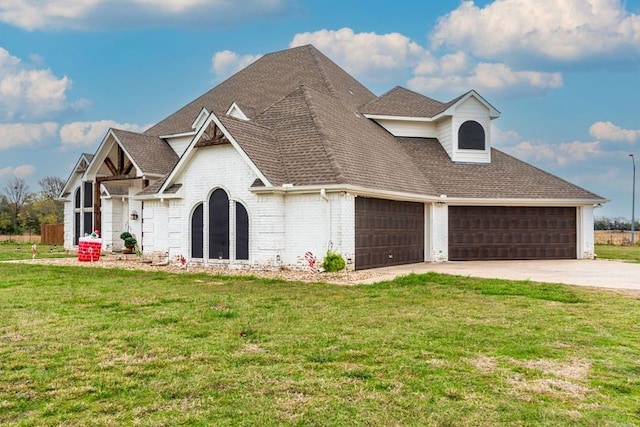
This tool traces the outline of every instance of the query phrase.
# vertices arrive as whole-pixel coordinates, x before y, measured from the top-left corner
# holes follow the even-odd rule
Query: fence
[[[0,235],[0,242],[4,242],[27,243],[40,243],[42,237],[38,235]]]
[[[64,224],[48,224],[46,225],[41,225],[41,238],[40,242],[43,244],[47,244],[54,245],[52,244],[60,245],[64,244]]]
[[[631,237],[631,231],[611,230],[595,230],[595,243],[600,244],[623,245],[623,246],[630,245]],[[640,231],[635,231],[634,242],[636,243],[640,242]]]

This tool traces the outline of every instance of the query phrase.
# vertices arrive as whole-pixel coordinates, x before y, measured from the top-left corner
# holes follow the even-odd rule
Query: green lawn
[[[595,245],[595,251],[598,258],[606,259],[610,259],[623,260],[640,263],[640,246],[627,246],[605,245]]]
[[[28,243],[0,242],[0,261],[11,260],[17,260],[32,259],[32,244]],[[57,245],[37,244],[37,258],[52,258],[71,257],[76,255],[67,253],[61,245]]]
[[[640,417],[640,296],[565,286],[468,278],[433,274],[408,276],[393,282],[350,287],[247,278],[0,263],[0,425],[408,425],[639,425]]]

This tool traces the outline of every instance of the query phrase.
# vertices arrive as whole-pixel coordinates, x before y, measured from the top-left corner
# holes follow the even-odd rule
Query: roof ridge
[[[401,89],[403,90],[419,96],[427,99],[431,101],[436,102],[440,104],[447,104],[434,98],[432,98],[419,92],[407,88],[403,86],[398,85],[388,92],[390,92],[394,90]]]
[[[333,151],[327,142],[329,140],[329,136],[322,126],[318,117],[318,114],[312,100],[308,89],[305,85],[301,85],[300,87],[316,129],[320,138],[319,138],[328,160],[336,176],[338,183],[345,183],[346,181],[342,169],[333,152]],[[316,92],[323,93],[320,90]],[[328,95],[334,97],[333,95]]]
[[[314,45],[307,45],[308,48],[319,70],[323,80],[327,86],[328,89],[331,95],[336,96],[337,95],[336,91],[331,82],[326,72],[326,71],[322,65],[318,56],[319,51],[312,46]]]
[[[236,118],[232,116],[224,115],[225,119],[232,120],[237,122],[243,125],[249,125],[265,130],[269,132],[273,138],[276,144],[278,155],[279,161],[282,166],[284,174],[286,179],[285,182],[290,182],[290,178],[288,169],[284,160],[284,156],[282,151],[281,142],[273,128],[268,126],[257,123],[251,120],[243,120]]]

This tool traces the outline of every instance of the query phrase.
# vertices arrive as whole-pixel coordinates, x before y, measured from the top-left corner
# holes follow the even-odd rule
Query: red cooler
[[[78,261],[85,262],[91,262],[99,260],[102,247],[102,238],[84,237],[79,238],[78,253]]]

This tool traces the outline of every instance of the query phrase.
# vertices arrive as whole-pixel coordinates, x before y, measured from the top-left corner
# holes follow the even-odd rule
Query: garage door
[[[573,259],[577,258],[576,247],[576,208],[560,207],[505,207],[449,206],[449,260],[456,260],[563,259]]]
[[[355,269],[363,269],[419,262],[424,262],[424,204],[420,203],[395,201],[362,197],[357,197],[355,207]]]

